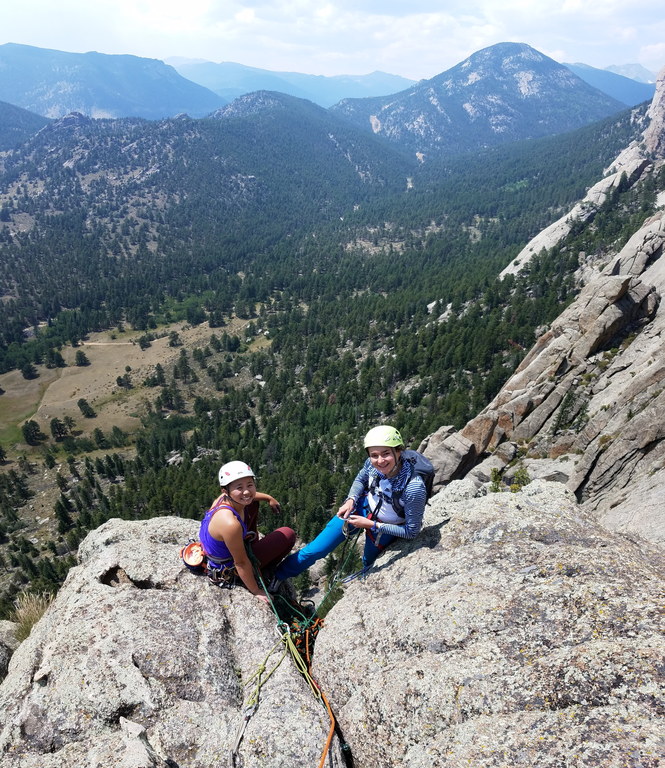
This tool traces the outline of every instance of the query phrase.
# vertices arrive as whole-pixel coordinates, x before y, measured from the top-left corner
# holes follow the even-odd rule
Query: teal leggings
[[[282,580],[296,576],[309,568],[317,561],[325,557],[345,540],[343,529],[345,521],[335,515],[315,539],[297,552],[287,557],[280,565],[275,573],[276,578]],[[382,534],[380,538],[380,547],[373,541],[370,534],[366,533],[363,555],[363,566],[369,566],[373,563],[381,551],[397,537]]]

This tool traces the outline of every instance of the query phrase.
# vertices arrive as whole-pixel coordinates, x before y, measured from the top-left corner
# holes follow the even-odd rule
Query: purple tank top
[[[219,509],[224,508],[230,509],[241,524],[244,540],[247,535],[247,528],[244,521],[230,504],[220,503],[207,511],[201,524],[199,532],[199,538],[206,554],[213,562],[233,561],[233,557],[225,543],[212,537],[209,532],[209,525],[213,516]]]

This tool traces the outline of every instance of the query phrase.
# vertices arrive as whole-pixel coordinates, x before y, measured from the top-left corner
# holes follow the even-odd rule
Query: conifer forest
[[[411,448],[443,424],[459,428],[490,401],[536,339],[536,331],[556,317],[580,289],[573,276],[582,252],[617,246],[655,207],[655,189],[648,184],[615,191],[624,215],[599,211],[593,228],[573,233],[559,249],[541,253],[518,278],[497,276],[536,233],[563,215],[591,186],[638,131],[634,109],[571,133],[465,155],[419,161],[295,98],[277,108],[221,120],[180,117],[165,121],[65,119],[51,123],[0,158],[0,374],[19,371],[25,380],[40,378],[42,370],[66,365],[63,350],[76,348],[74,366],[91,365],[80,343],[97,331],[131,334],[144,349],[166,333],[178,356],[141,379],[120,366],[116,389],[141,391],[140,429],[92,428],[100,406],[92,397],[80,397],[77,418],[40,420],[28,413],[0,443],[0,616],[7,617],[19,590],[55,591],[75,562],[76,548],[86,533],[114,516],[134,520],[170,514],[199,519],[216,494],[219,463],[239,457],[256,469],[259,487],[282,502],[281,520],[267,512],[266,525],[293,525],[302,541],[311,538],[343,499],[363,459],[362,434],[379,422],[395,424]],[[28,513],[37,478],[46,476],[54,491],[52,534],[35,542]],[[202,327],[204,341],[193,347],[182,342],[177,328]]]

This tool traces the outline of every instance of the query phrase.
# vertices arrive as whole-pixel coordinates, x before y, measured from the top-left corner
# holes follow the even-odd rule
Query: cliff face
[[[655,94],[650,107],[649,114],[651,120],[651,124],[646,130],[644,134],[646,150],[662,160],[665,156],[665,67],[658,74]]]
[[[665,308],[660,301],[665,292],[665,212],[650,217],[600,272],[592,276],[578,297],[544,333],[494,400],[458,433],[444,427],[428,439],[425,450],[438,468],[438,483],[469,474],[479,483],[488,481],[492,467],[503,470],[520,454],[530,474],[564,481],[586,508],[594,510],[609,527],[665,542],[665,524],[660,503],[665,486],[665,428],[662,417],[665,406]],[[629,184],[660,168],[665,160],[665,76],[661,76],[642,144],[630,147],[614,165],[620,169],[632,168]],[[521,254],[523,260],[543,246],[542,234]],[[617,170],[604,183],[607,190],[616,180]],[[519,271],[520,265],[514,263],[508,271]],[[568,225],[558,233],[563,237],[569,230]]]

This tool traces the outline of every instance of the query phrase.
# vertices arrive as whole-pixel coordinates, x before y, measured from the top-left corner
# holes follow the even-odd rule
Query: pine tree
[[[39,424],[35,420],[30,420],[22,425],[22,431],[25,442],[29,445],[37,445],[45,437],[41,431]]]

